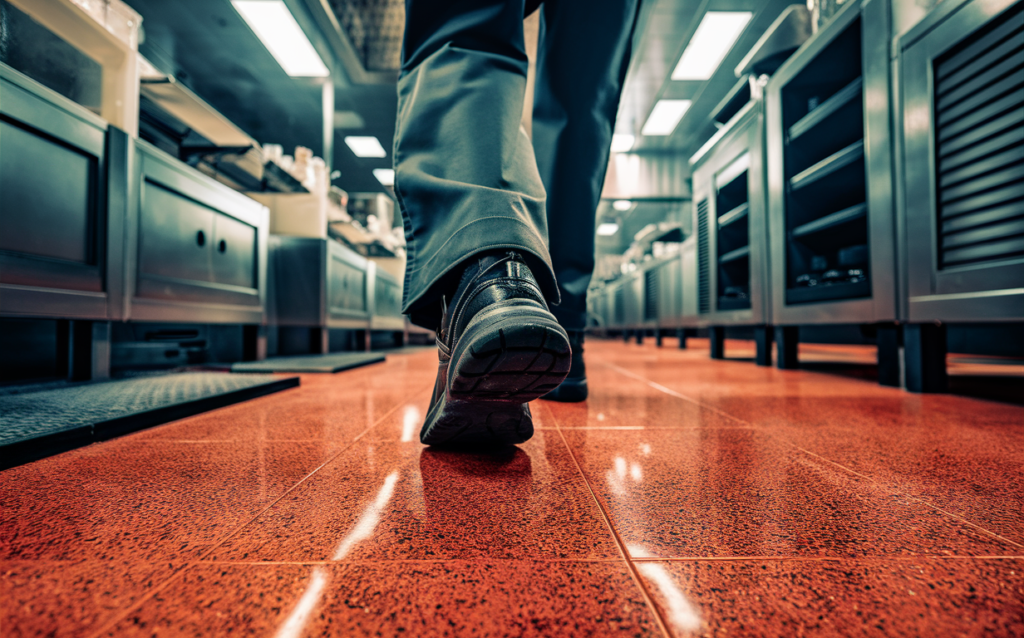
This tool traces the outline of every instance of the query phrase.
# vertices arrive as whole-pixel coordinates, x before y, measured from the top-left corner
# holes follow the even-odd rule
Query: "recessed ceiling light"
[[[617,233],[619,229],[619,224],[612,222],[606,222],[598,225],[596,233],[600,236],[611,236]]]
[[[288,75],[294,77],[326,77],[331,74],[290,12],[281,0],[232,0],[232,4],[248,25]]]
[[[632,208],[633,204],[630,200],[615,200],[612,204],[613,208],[617,211],[624,212],[629,210]]]
[[[707,11],[690,40],[671,75],[671,80],[706,80],[711,78],[752,17],[752,12]]]
[[[362,158],[383,158],[387,156],[387,153],[377,138],[373,136],[347,136],[343,139],[356,156]]]
[[[666,136],[671,134],[691,104],[691,100],[663,99],[656,103],[641,132],[646,136]]]
[[[612,139],[611,148],[611,152],[618,153],[628,152],[633,148],[635,141],[635,136],[630,134],[614,134]]]
[[[373,174],[378,181],[384,186],[390,187],[394,186],[395,173],[393,169],[381,168],[373,169]]]

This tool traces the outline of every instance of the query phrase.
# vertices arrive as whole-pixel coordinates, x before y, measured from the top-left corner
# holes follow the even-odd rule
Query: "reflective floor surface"
[[[664,348],[588,341],[591,400],[582,404],[532,403],[538,433],[519,447],[487,454],[428,449],[417,441],[437,360],[430,350],[389,356],[387,363],[333,375],[304,375],[301,387],[165,425],[0,473],[0,631],[1,635],[534,636],[760,635],[1024,636],[1024,407],[953,395],[915,396],[853,375],[761,368],[745,362],[708,360],[706,346],[680,350],[668,339]],[[834,347],[819,358],[844,354]]]

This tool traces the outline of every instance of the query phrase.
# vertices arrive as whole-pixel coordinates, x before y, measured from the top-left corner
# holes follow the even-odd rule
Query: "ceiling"
[[[616,131],[638,135],[634,153],[680,153],[689,158],[714,132],[710,113],[737,81],[732,70],[767,27],[792,0],[645,0],[634,45],[635,52],[625,83]],[[297,144],[309,147],[318,155],[323,153],[322,80],[288,77],[227,0],[125,0],[143,16],[144,40],[139,50],[162,71],[170,73],[261,143],[279,143],[290,153]],[[351,192],[383,192],[371,169],[390,166],[391,158],[357,159],[343,142],[344,135],[374,135],[386,149],[391,149],[396,113],[395,85],[404,21],[404,0],[285,0],[332,72],[337,127],[331,166],[342,173],[336,184]],[[669,75],[706,10],[748,10],[756,14],[713,78],[705,82],[670,81]],[[694,102],[671,136],[643,137],[638,134],[655,102],[661,98],[686,98]]]

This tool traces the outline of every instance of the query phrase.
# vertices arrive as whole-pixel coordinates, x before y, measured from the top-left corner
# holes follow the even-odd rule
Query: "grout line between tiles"
[[[671,562],[739,562],[749,561],[758,562],[772,561],[845,562],[882,561],[958,560],[1024,560],[1024,555],[997,555],[961,556],[917,554],[919,555],[872,555],[847,557],[831,556],[725,556],[657,557],[632,558],[634,562],[650,563]]]
[[[632,578],[637,586],[663,635],[667,638],[671,638],[673,634],[668,629],[668,625],[659,608],[655,603],[636,567],[632,562],[624,543],[612,523],[610,517],[595,492],[560,427],[560,422],[551,410],[544,407],[547,413],[555,424],[558,433],[583,482],[591,496],[611,534]]]
[[[857,476],[900,496],[910,499],[1001,541],[1005,542],[1017,547],[1024,547],[1024,544],[1018,543],[968,520],[963,517],[947,511],[921,498],[891,487],[872,477],[865,475],[845,466],[806,449],[769,430],[764,430],[777,441],[839,468],[844,471]],[[761,429],[752,424],[692,398],[688,397],[638,375],[615,364],[605,363],[604,365],[613,369],[624,375],[646,383],[651,387],[670,395],[693,403],[703,408],[715,411],[754,429]]]
[[[404,404],[399,400],[393,407],[384,414],[375,422],[354,438],[344,447],[331,457],[319,465],[266,506],[245,522],[238,526],[216,542],[193,563],[186,564],[144,594],[122,612],[113,617],[89,636],[100,636],[167,587],[182,574],[195,564],[202,563],[204,558],[212,553],[224,543],[261,516],[284,498],[302,485],[317,472],[350,449],[366,434],[371,431],[395,412]],[[413,396],[420,393],[413,391]]]
[[[390,559],[360,559],[293,561],[255,561],[215,560],[193,561],[189,565],[235,565],[244,566],[303,565],[316,566],[351,565],[404,564],[474,563],[485,564],[508,563],[602,563],[617,564],[621,563],[621,558],[535,558],[527,557],[519,558],[477,557],[475,558],[455,558],[409,559],[402,558]]]

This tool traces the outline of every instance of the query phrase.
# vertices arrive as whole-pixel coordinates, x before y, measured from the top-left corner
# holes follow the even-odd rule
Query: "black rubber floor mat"
[[[242,375],[208,372],[189,372],[35,390],[31,388],[10,389],[0,393],[0,469],[8,468],[85,445],[299,385],[299,377],[284,378],[271,375]]]
[[[321,373],[333,373],[374,363],[385,361],[385,355],[380,353],[348,352],[326,354],[268,358],[264,361],[236,363],[231,367],[233,372],[255,373],[260,372]]]

